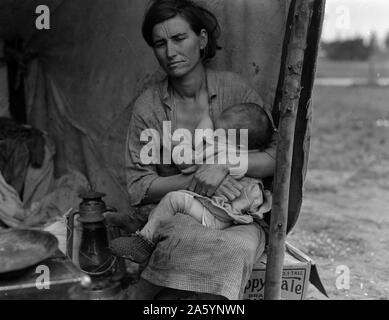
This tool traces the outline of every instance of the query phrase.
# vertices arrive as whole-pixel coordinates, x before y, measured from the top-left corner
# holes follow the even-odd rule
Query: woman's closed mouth
[[[183,61],[175,61],[173,62],[169,62],[167,66],[170,68],[176,67],[178,65]]]

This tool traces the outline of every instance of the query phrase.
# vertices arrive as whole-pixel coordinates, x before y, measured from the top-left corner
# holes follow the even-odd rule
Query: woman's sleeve
[[[141,142],[141,135],[144,130],[152,128],[148,123],[147,118],[138,112],[139,109],[134,106],[127,134],[125,153],[125,160],[127,184],[127,190],[129,194],[130,203],[133,207],[139,205],[145,197],[153,181],[159,177],[155,164],[144,164],[144,161],[141,161],[141,149],[149,142],[145,141]]]
[[[246,92],[243,103],[244,102],[250,102],[255,103],[261,106],[265,111],[268,116],[272,126],[273,132],[272,137],[269,143],[262,151],[266,153],[272,158],[275,160],[276,156],[276,152],[278,137],[278,131],[274,124],[274,122],[272,116],[271,108],[270,106],[265,104],[262,99],[259,95],[254,89],[250,88]]]

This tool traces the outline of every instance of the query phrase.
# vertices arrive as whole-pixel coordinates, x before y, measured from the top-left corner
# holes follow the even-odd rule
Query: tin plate
[[[0,231],[0,275],[21,270],[35,265],[53,255],[58,247],[58,241],[55,236],[48,232],[39,230],[23,229],[8,229]]]

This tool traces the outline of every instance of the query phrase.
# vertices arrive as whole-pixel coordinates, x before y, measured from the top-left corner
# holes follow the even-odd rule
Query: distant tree
[[[365,44],[363,38],[359,37],[358,38],[343,40],[338,40],[331,42],[322,43],[322,48],[325,53],[329,59],[334,60],[360,60],[364,61],[368,60],[373,51],[371,45],[374,45],[374,43]],[[371,41],[375,41],[374,39]]]
[[[371,56],[380,51],[379,44],[378,46],[377,34],[374,32],[372,32],[369,39],[369,45],[370,55],[368,56]]]
[[[388,52],[389,50],[389,32],[388,32],[385,39],[385,47]]]
[[[375,55],[380,52],[380,49],[378,44],[377,35],[375,32],[372,32],[369,39],[369,47],[370,55],[368,65],[368,75],[367,73],[368,80],[371,85],[377,84],[377,76],[376,67],[374,59]]]

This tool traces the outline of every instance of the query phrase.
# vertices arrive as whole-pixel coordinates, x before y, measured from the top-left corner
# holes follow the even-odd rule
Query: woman
[[[166,132],[166,125],[171,126],[171,133],[179,128],[189,130],[193,133],[199,122],[209,117],[214,120],[224,108],[236,103],[253,102],[263,106],[262,98],[238,75],[230,72],[215,71],[207,68],[206,63],[215,55],[220,28],[216,19],[212,13],[188,0],[157,0],[151,5],[146,13],[142,28],[142,33],[145,40],[152,49],[160,65],[167,75],[165,79],[147,89],[135,102],[127,138],[126,161],[127,179],[131,205],[141,208],[145,205],[158,203],[161,198],[169,192],[182,189],[190,190],[203,195],[211,196],[215,194],[223,195],[232,200],[239,196],[242,186],[228,174],[229,168],[224,164],[202,164],[193,174],[182,174],[166,154],[171,151],[171,137]],[[264,250],[265,238],[263,229],[256,224],[241,226],[234,226],[223,231],[210,230],[182,215],[178,215],[169,225],[164,227],[161,232],[162,238],[143,272],[141,285],[149,287],[151,291],[144,290],[136,298],[152,299],[161,287],[206,293],[233,299],[241,298],[255,260]],[[272,145],[263,152],[249,153],[247,176],[264,178],[272,176],[275,165],[275,144],[273,139]],[[142,152],[147,143],[139,138],[146,129],[154,129],[160,139],[159,156],[160,162],[145,164]],[[270,111],[265,109],[270,119]]]

